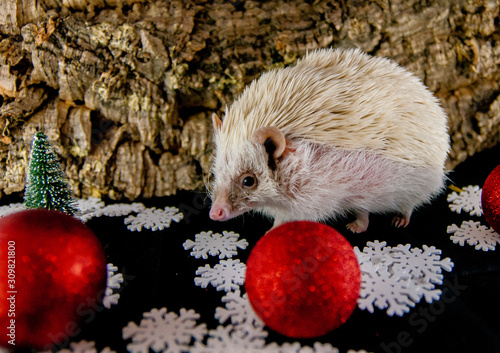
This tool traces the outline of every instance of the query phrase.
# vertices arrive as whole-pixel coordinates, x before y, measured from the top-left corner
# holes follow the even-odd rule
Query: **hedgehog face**
[[[276,179],[279,160],[286,148],[286,141],[280,130],[274,127],[266,127],[256,130],[251,139],[240,143],[236,147],[228,148],[221,148],[221,144],[217,144],[216,156],[213,171],[215,178],[212,190],[213,205],[209,216],[215,220],[226,220],[232,218],[252,209],[261,207],[272,202],[279,194],[279,189]]]
[[[213,172],[215,179],[212,185],[212,195],[213,205],[210,213],[210,217],[215,220],[226,220],[237,216],[268,203],[270,198],[277,195],[278,189],[275,179],[275,172],[269,165],[269,155],[264,146],[250,141],[240,145],[239,151],[217,151],[213,168]]]

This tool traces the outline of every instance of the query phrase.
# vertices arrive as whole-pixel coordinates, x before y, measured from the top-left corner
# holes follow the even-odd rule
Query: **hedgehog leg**
[[[412,210],[409,211],[405,213],[400,213],[393,217],[392,224],[394,226],[397,228],[407,227],[410,221],[411,213],[412,215]]]
[[[347,229],[354,233],[361,233],[366,231],[368,227],[369,221],[369,212],[365,211],[357,211],[355,212],[356,220],[346,225]]]

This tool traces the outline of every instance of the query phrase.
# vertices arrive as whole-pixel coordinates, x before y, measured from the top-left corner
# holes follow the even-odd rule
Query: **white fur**
[[[435,98],[415,76],[386,59],[370,57],[358,50],[326,50],[311,52],[294,67],[267,72],[251,84],[226,112],[221,128],[215,131],[216,152],[213,166],[214,182],[212,186],[214,207],[228,212],[229,218],[254,209],[275,218],[275,225],[283,221],[300,220],[322,220],[352,211],[359,214],[394,212],[403,215],[407,220],[415,207],[429,201],[442,189],[445,176],[443,169],[449,146],[446,116]],[[276,169],[272,170],[268,165],[268,156],[263,146],[252,142],[253,133],[264,126],[274,126],[280,129],[287,139],[291,152],[276,160]],[[252,172],[258,178],[258,187],[249,189],[241,186],[241,175]],[[360,224],[359,231],[366,229]]]
[[[274,126],[280,128],[287,137],[299,137],[311,142],[329,145],[351,150],[373,150],[393,160],[420,166],[443,166],[449,149],[449,138],[447,132],[447,117],[435,98],[417,77],[387,59],[372,57],[357,50],[339,50],[323,49],[309,53],[294,66],[264,73],[259,80],[253,81],[226,112],[221,132],[215,136],[217,144],[221,149],[241,148],[241,142],[249,139],[255,130],[263,126]]]
[[[412,166],[391,160],[369,151],[349,151],[302,142],[296,144],[297,148],[293,157],[283,159],[278,174],[291,177],[282,184],[276,182],[277,190],[268,190],[260,200],[258,210],[281,221],[304,220],[319,221],[345,214],[346,210],[358,213],[383,213],[390,212],[407,215],[416,207],[431,200],[443,188],[443,168]]]

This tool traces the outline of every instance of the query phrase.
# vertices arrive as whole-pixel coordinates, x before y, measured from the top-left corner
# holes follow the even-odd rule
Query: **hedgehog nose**
[[[222,221],[228,219],[229,212],[223,207],[219,205],[213,205],[210,211],[209,215],[212,220]]]

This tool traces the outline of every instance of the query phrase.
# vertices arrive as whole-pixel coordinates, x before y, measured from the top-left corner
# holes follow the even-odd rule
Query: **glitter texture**
[[[347,321],[357,304],[360,289],[361,275],[359,265],[352,247],[342,235],[332,228],[323,224],[305,221],[287,223],[274,229],[260,239],[252,251],[247,262],[245,286],[252,307],[268,327],[286,336],[296,338],[309,338],[324,335]]]
[[[68,327],[74,332],[79,331],[78,324],[81,320],[87,320],[97,314],[106,284],[106,258],[101,245],[91,230],[79,220],[61,212],[38,209],[15,213],[0,219],[0,272],[2,276],[0,283],[0,345],[5,345],[8,338],[6,330],[11,318],[15,318],[16,334],[16,347],[46,349],[60,340],[66,339]],[[8,265],[15,265],[15,282],[8,282],[5,277],[8,272]],[[15,316],[9,315],[13,302],[15,306]],[[11,302],[7,301],[7,297],[12,295],[16,298]],[[7,261],[13,253],[15,262]]]
[[[484,183],[481,197],[481,201],[484,215],[489,225],[498,233],[500,233],[500,164],[491,172]]]

